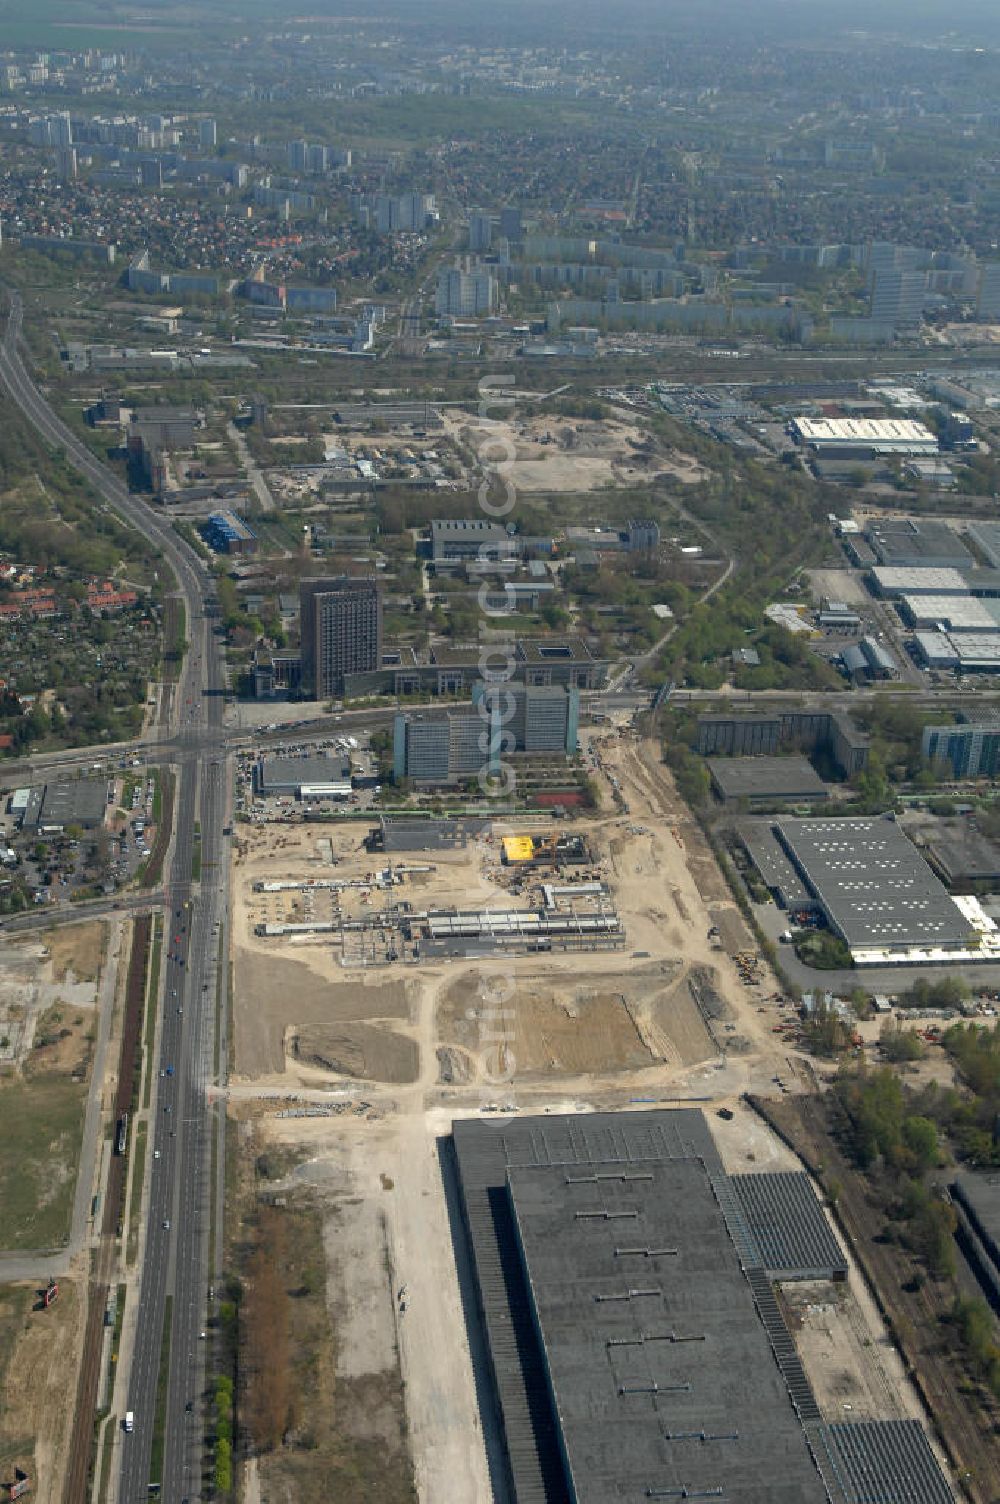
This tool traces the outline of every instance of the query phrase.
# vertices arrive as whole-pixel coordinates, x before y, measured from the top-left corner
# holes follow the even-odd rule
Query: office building
[[[456,267],[442,270],[438,277],[434,311],[440,316],[473,317],[493,313],[497,305],[498,287],[497,279],[491,271],[485,268],[469,271]]]
[[[422,231],[438,217],[434,195],[410,193],[396,196],[384,194],[376,195],[374,210],[374,227],[380,233],[413,232]]]
[[[50,138],[51,144],[58,148],[67,148],[73,145],[73,132],[71,118],[68,110],[51,115],[48,120]]]
[[[777,754],[783,746],[810,753],[820,751],[828,755],[839,772],[847,778],[863,770],[867,762],[870,744],[867,736],[855,728],[846,715],[820,711],[797,710],[762,714],[708,715],[698,717],[696,750],[702,755],[756,756]]]
[[[521,550],[516,535],[509,534],[503,524],[485,519],[433,519],[430,524],[432,561],[436,564],[470,560],[480,558],[494,560],[518,558]]]
[[[374,578],[303,579],[300,586],[300,620],[303,687],[317,700],[344,693],[344,676],[374,672],[380,667],[382,651],[382,601]]]
[[[913,328],[920,325],[927,296],[927,277],[923,271],[895,269],[884,269],[879,266],[874,275],[871,299],[871,316],[874,321],[891,323],[894,328]]]
[[[199,144],[203,150],[215,150],[217,143],[217,127],[215,119],[204,119],[199,124]]]
[[[447,783],[484,773],[498,774],[507,753],[572,755],[578,748],[579,689],[561,686],[539,687],[508,684],[492,689],[481,681],[473,689],[473,705],[438,716],[400,712],[394,721],[393,764],[396,782],[405,777],[422,783]]]
[[[469,249],[473,252],[482,252],[490,249],[492,237],[492,221],[489,214],[476,212],[469,215]]]
[[[594,657],[584,640],[572,638],[539,642],[529,639],[516,639],[510,656],[506,644],[501,651],[488,647],[433,647],[426,661],[418,662],[411,649],[384,653],[379,667],[371,672],[351,674],[345,685],[345,694],[354,697],[373,695],[471,695],[480,682],[508,682],[540,686],[561,685],[583,689],[597,689],[607,681],[608,661]]]
[[[523,228],[521,210],[516,206],[506,206],[500,209],[499,224],[499,232],[501,237],[511,241],[520,241],[523,236]]]
[[[1000,321],[1000,261],[982,265],[980,276],[977,303],[977,314],[979,321],[986,322]]]
[[[983,777],[996,777],[1000,768],[1000,719],[992,722],[937,726],[929,725],[924,727],[921,748],[922,756],[933,764],[948,766],[954,779],[973,779]]]

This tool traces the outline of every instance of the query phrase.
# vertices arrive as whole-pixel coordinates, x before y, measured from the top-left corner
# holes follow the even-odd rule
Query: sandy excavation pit
[[[666,962],[641,972],[628,974],[593,972],[560,982],[549,976],[518,974],[515,992],[505,1005],[512,1015],[506,1022],[506,1049],[515,1056],[518,1073],[577,1075],[640,1071],[663,1059],[687,1066],[709,1058],[717,1052],[698,1011],[680,964]],[[477,975],[465,974],[443,989],[437,1015],[437,1035],[440,1041],[439,1058],[443,1079],[462,1079],[461,1060],[481,1053],[483,1038]]]
[[[295,1031],[301,1032],[312,1026],[333,1029],[378,1019],[406,1021],[412,1016],[411,984],[405,980],[335,980],[303,961],[279,952],[269,956],[237,951],[237,986],[242,1020],[236,1036],[236,1073],[248,1077],[282,1072],[286,1065],[286,1036]],[[391,1076],[377,1079],[413,1079]]]
[[[409,1085],[416,1080],[419,1070],[420,1052],[416,1041],[392,1029],[364,1023],[348,1023],[340,1025],[312,1023],[290,1031],[285,1042],[286,1051],[294,1060],[310,1068],[359,1079]]]

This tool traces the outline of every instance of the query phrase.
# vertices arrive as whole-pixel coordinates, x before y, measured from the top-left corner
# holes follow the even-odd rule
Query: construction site
[[[584,870],[590,854],[582,837],[559,834],[509,835],[499,837],[500,867],[495,866],[495,836],[482,831],[475,847],[465,852],[465,862],[396,862],[361,872],[377,834],[372,830],[364,844],[365,854],[350,849],[334,856],[332,837],[323,841],[315,861],[337,866],[337,876],[258,879],[251,885],[261,917],[254,919],[255,938],[285,941],[329,937],[342,967],[421,963],[429,959],[467,956],[471,946],[481,953],[616,949],[625,946],[625,930],[599,862]],[[455,865],[466,867],[469,878],[507,897],[509,902],[472,907],[434,901],[438,894],[450,901],[455,888]],[[543,871],[562,880],[544,883]]]
[[[803,1167],[746,1102],[815,1088],[817,1065],[776,1025],[793,1011],[744,922],[703,834],[674,787],[657,745],[613,726],[587,730],[584,750],[600,784],[600,807],[568,822],[389,819],[376,827],[345,819],[321,827],[239,828],[233,866],[235,1045],[227,1097],[251,1166],[262,1153],[290,1154],[299,1166],[280,1182],[280,1195],[318,1215],[326,1231],[328,1302],[340,1386],[377,1382],[394,1395],[405,1424],[417,1498],[471,1504],[515,1497],[503,1483],[501,1429],[484,1400],[484,1336],[477,1326],[447,1147],[456,1119],[513,1126],[520,1119],[584,1115],[700,1104],[727,1176]],[[797,1304],[787,1319],[824,1425],[842,1421],[850,1405],[872,1420],[925,1421],[920,1395],[905,1373],[881,1316],[848,1252],[847,1277]],[[348,1404],[340,1445],[369,1434],[371,1422]],[[366,1256],[344,1256],[361,1239]],[[931,1437],[938,1467],[948,1462]]]

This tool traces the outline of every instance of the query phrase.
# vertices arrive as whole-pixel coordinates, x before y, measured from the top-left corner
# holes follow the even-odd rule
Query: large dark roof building
[[[877,1427],[826,1426],[772,1292],[773,1279],[845,1277],[846,1263],[804,1175],[728,1177],[699,1111],[658,1111],[454,1122],[453,1147],[506,1453],[506,1477],[495,1479],[498,1495],[525,1504],[626,1504],[651,1499],[720,1499],[740,1504],[894,1504],[945,1504],[952,1498],[919,1425],[905,1426],[884,1449],[892,1464],[878,1469]]]
[[[745,801],[750,805],[775,805],[783,803],[805,803],[829,798],[830,791],[805,757],[797,753],[783,756],[766,756],[714,758],[707,762],[715,793],[725,802]]]
[[[974,927],[894,820],[879,816],[855,818],[783,819],[776,825],[779,837],[833,930],[846,942],[856,960],[864,960],[867,952],[967,951],[977,941]]]

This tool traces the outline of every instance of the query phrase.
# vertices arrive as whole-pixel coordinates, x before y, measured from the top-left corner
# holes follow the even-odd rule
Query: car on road
[[[163,1230],[170,1230],[170,1219],[164,1219],[162,1224]]]

